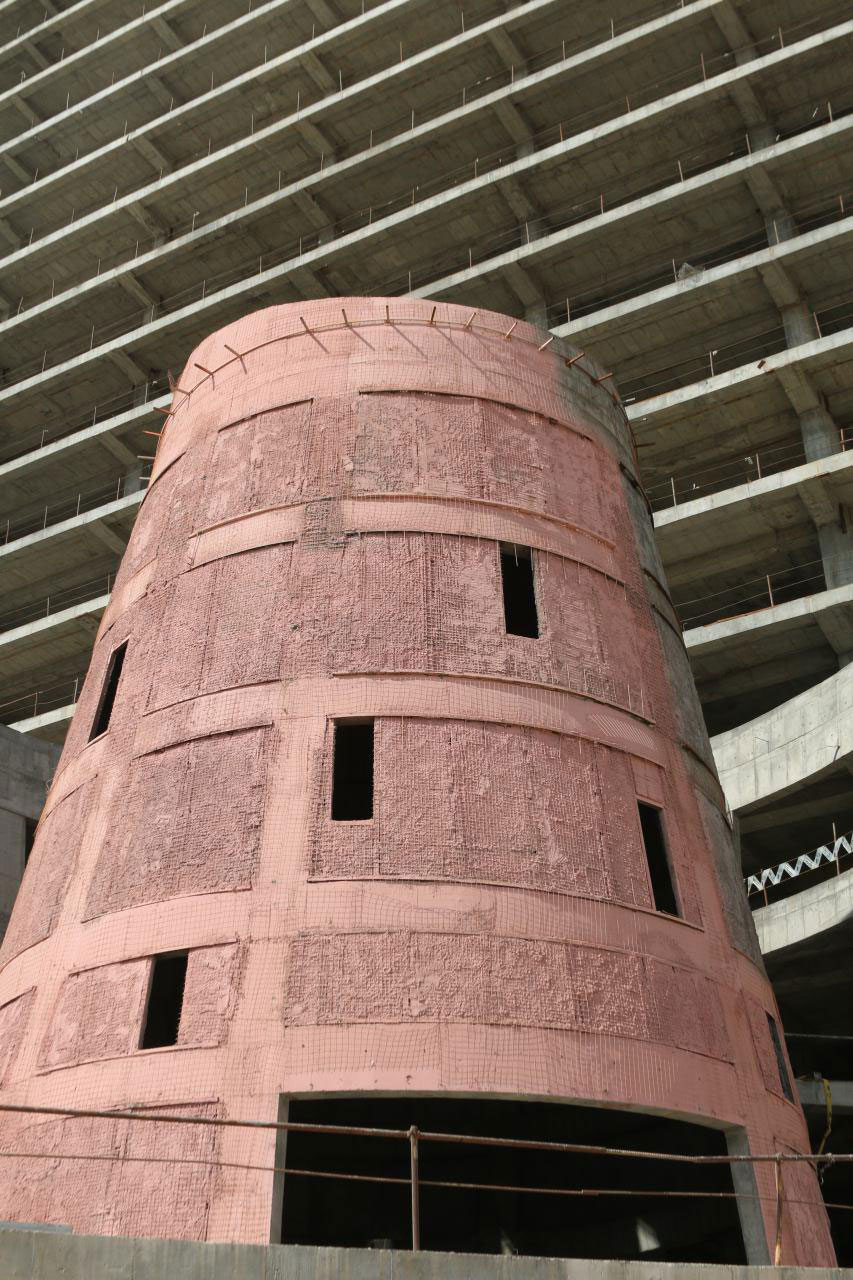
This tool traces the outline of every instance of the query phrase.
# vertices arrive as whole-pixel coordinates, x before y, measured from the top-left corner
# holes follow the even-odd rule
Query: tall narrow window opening
[[[788,1101],[793,1101],[793,1090],[781,1041],[778,1025],[774,1017],[768,1012],[767,1017],[770,1034],[774,1050],[780,1082],[784,1096]]]
[[[25,826],[24,857],[24,867],[28,863],[34,844],[38,824],[36,820],[32,819],[25,819]]]
[[[105,732],[109,724],[113,708],[127,648],[127,640],[113,651],[109,661],[105,682],[90,735],[90,741]]]
[[[534,638],[540,637],[535,588],[533,554],[530,548],[508,544],[500,544],[500,555],[506,632],[510,634]]]
[[[650,875],[653,899],[656,910],[673,915],[680,915],[667,849],[661,813],[656,807],[638,801],[638,807],[646,856]]]
[[[177,1044],[183,1002],[188,954],[184,953],[161,955],[154,957],[142,1039],[140,1048],[147,1049]]]
[[[373,813],[374,767],[374,719],[360,721],[336,721],[334,728],[334,741],[331,816],[335,821],[372,819]]]

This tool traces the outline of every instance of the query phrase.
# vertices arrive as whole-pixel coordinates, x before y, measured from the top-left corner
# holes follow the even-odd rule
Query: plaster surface
[[[369,1090],[525,1097],[653,1111],[745,1134],[753,1152],[809,1150],[801,1108],[783,1098],[766,1020],[779,1015],[756,948],[725,808],[684,648],[664,582],[626,418],[604,380],[530,325],[487,312],[410,300],[348,298],[267,309],[208,337],[189,359],[163,430],[149,487],[108,606],[0,963],[0,1012],[11,1028],[1,1098],[33,1104],[150,1109],[273,1122],[281,1095]],[[5,1215],[93,1232],[256,1242],[268,1241],[274,1192],[274,1132],[123,1121],[4,1117],[0,1149],[30,1153],[0,1161]],[[330,815],[332,722],[349,716],[375,719],[374,817],[338,823]],[[178,1044],[167,1049],[138,1049],[152,955],[190,951]],[[831,1265],[834,1255],[812,1170],[798,1166],[784,1244],[790,1262]],[[500,544],[532,547],[540,638],[507,635],[501,605]],[[655,911],[636,800],[662,808],[680,917]],[[127,640],[125,664],[107,732],[89,740],[112,652]],[[756,1175],[772,1238],[773,1173],[766,1165]]]

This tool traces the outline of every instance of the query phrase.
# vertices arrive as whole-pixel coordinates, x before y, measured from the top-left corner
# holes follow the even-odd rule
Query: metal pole
[[[782,1170],[781,1160],[778,1155],[775,1165],[776,1197],[776,1231],[774,1253],[774,1266],[780,1266],[782,1257],[782,1227],[783,1205]]]
[[[411,1195],[412,1250],[413,1251],[420,1251],[419,1181],[418,1129],[414,1125],[409,1128],[410,1149]]]

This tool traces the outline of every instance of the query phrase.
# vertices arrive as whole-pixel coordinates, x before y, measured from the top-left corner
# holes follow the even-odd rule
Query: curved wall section
[[[625,417],[600,375],[523,322],[415,300],[339,299],[262,310],[212,336],[190,357],[165,424],[150,485],[118,578],[0,960],[0,1026],[7,1027],[2,1097],[25,1103],[275,1121],[282,1096],[360,1092],[479,1095],[619,1106],[746,1132],[753,1150],[807,1150],[805,1126],[774,1068],[767,1018],[776,1008],[757,953],[710,750],[654,545]],[[32,1154],[0,1162],[5,1217],[70,1223],[77,1231],[268,1240],[274,1195],[274,1132],[6,1115],[0,1126],[2,1147]],[[824,1212],[816,1203],[786,1218],[786,1260],[831,1261]],[[656,868],[639,807],[664,827],[666,866]],[[760,1168],[758,1179],[772,1218],[773,1178]],[[93,1151],[134,1158],[97,1163]]]

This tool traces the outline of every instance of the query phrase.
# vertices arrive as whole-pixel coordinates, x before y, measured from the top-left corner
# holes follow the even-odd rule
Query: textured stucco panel
[[[285,1022],[294,1025],[340,1025],[364,1023],[454,1022],[526,1027],[537,1026],[659,1041],[700,1054],[728,1059],[731,1053],[717,995],[706,985],[696,986],[694,975],[628,953],[528,939],[438,934],[364,933],[345,935],[320,935],[297,939],[291,944],[289,974],[284,1009]],[[677,1007],[684,1001],[695,1003],[700,998],[708,1007],[684,1018]]]
[[[0,954],[0,963],[5,963],[25,949],[49,936],[55,927],[61,913],[65,891],[73,872],[92,804],[94,784],[85,784],[67,796],[49,812],[40,825]]]
[[[2,1086],[13,1073],[16,1059],[27,1030],[27,1026],[35,991],[30,989],[0,1007],[0,1086]]]
[[[13,1160],[0,1158],[0,1194],[6,1215],[12,1220],[73,1225],[76,1231],[98,1234],[169,1236],[168,1224],[179,1219],[182,1238],[205,1239],[211,1198],[217,1182],[216,1157],[220,1140],[216,1127],[77,1118],[53,1119],[13,1117],[0,1132],[0,1151],[27,1150],[38,1156],[31,1161],[26,1178],[15,1177]],[[216,1103],[172,1105],[164,1103],[149,1108],[163,1114],[213,1116],[222,1112]],[[137,1101],[123,1097],[115,1102],[120,1109]],[[92,1154],[115,1158],[92,1160]]]
[[[40,1048],[39,1061],[42,1068],[49,1068],[127,1053],[138,1046],[150,963],[142,959],[122,964],[112,964],[72,974],[64,982],[51,1018],[49,1029]]]
[[[107,831],[88,894],[85,919],[132,905],[189,893],[208,893],[249,888],[256,861],[263,815],[264,733],[258,730],[188,742],[132,761],[127,790],[116,795],[107,825]]]
[[[461,721],[383,719],[377,722],[375,746],[379,801],[372,823],[335,823],[330,818],[329,742],[320,761],[311,844],[311,876],[315,879],[400,878],[512,885],[652,906],[629,760],[614,752],[576,738],[518,727]]]
[[[237,943],[223,946],[195,949],[189,952],[183,1005],[178,1038],[178,1044],[202,1046],[221,1044],[227,1036],[229,1025],[240,995],[244,957]]]

